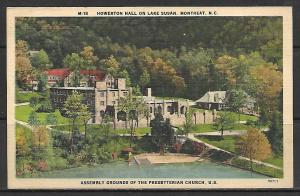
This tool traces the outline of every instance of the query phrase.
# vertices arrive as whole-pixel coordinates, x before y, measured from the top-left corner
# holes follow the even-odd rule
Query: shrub
[[[48,165],[51,170],[56,170],[63,169],[67,168],[67,160],[61,157],[57,156],[56,156],[48,160],[47,161]]]
[[[39,104],[41,105],[37,108],[36,112],[41,112],[39,113],[43,112],[47,113],[51,113],[55,111],[50,102],[51,101],[43,101]]]
[[[191,154],[195,153],[194,152],[194,148],[193,141],[189,140],[186,140],[182,146],[182,153]]]
[[[29,102],[31,107],[33,107],[37,106],[37,105],[39,102],[39,96],[32,96],[31,98],[30,96]]]
[[[48,165],[46,161],[39,161],[37,165],[37,170],[40,171],[47,171],[48,169]]]

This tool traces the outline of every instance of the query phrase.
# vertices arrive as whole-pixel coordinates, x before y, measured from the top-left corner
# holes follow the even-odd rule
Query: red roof
[[[105,73],[101,71],[97,70],[80,70],[80,74],[84,75],[95,76],[96,76],[96,81],[102,81],[105,77]]]
[[[48,70],[48,76],[50,75],[55,76],[59,76],[61,80],[62,79],[64,79],[72,72],[67,68],[63,69],[54,69]]]

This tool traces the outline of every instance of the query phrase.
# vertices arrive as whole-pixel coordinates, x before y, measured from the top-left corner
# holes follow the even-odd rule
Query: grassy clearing
[[[273,168],[266,166],[265,166],[261,164],[252,163],[253,167],[253,171],[260,173],[277,178],[282,178],[283,176],[283,171],[278,169]],[[240,159],[236,158],[234,158],[231,163],[233,163],[232,164],[245,169],[250,169],[250,161]]]
[[[151,128],[150,127],[147,127],[143,128],[136,128],[136,134],[137,136],[141,136],[151,132]],[[112,128],[111,134],[115,135],[116,134],[130,134],[130,130],[128,129],[114,129]],[[54,129],[64,131],[70,131],[71,127],[71,125],[63,125],[59,126],[53,127]],[[102,125],[97,125],[93,124],[94,125],[88,125],[88,130],[101,130],[104,129],[100,126]],[[83,134],[84,130],[84,126],[81,124],[76,124],[77,127]]]
[[[28,117],[29,119],[30,114],[34,109],[28,105],[23,105],[25,106],[19,106],[15,107],[16,111],[16,116],[15,116],[17,120],[25,122],[28,122]],[[55,110],[54,114],[56,117],[59,125],[60,124],[65,124],[69,123],[69,120],[66,118],[62,116],[58,110]],[[38,120],[43,123],[45,122],[46,118],[49,113],[36,113],[37,115]]]
[[[196,125],[195,125],[193,130],[192,133],[201,133],[217,131],[217,130],[214,125],[215,124],[198,124]],[[250,127],[249,126],[242,124],[236,124],[229,130],[246,130]]]
[[[240,121],[246,121],[251,120],[249,121],[254,121],[258,120],[258,117],[250,115],[245,114],[241,114],[233,112],[227,112],[230,113],[238,122],[239,118],[239,114],[240,116]],[[224,111],[218,111],[218,113],[224,113]]]
[[[279,167],[283,167],[283,157],[281,156],[272,155],[271,157],[263,161]]]
[[[30,98],[34,96],[38,96],[39,94],[37,92],[33,92],[27,91],[29,92],[20,93],[17,89],[16,91],[16,103],[20,103],[29,102]]]
[[[236,153],[235,146],[235,144],[237,140],[239,137],[237,136],[225,136],[224,135],[223,140],[218,136],[198,136],[196,137],[203,141],[210,144],[220,148],[231,152]]]

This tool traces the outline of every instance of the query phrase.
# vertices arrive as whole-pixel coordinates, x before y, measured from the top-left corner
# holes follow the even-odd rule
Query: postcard
[[[8,164],[8,189],[15,189],[208,189],[245,188],[249,189],[272,188],[293,188],[293,151],[292,14],[292,7],[11,7],[7,10],[7,58]]]

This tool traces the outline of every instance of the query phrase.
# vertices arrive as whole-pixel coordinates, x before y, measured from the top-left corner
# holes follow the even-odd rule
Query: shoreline
[[[133,157],[135,161],[138,165],[145,165],[152,164],[150,165],[157,164],[164,164],[183,163],[190,163],[198,161],[202,161],[204,159],[202,159],[198,156],[193,156],[188,154],[174,153],[167,153],[163,155],[161,155],[158,153],[141,153],[143,154],[136,155]]]

